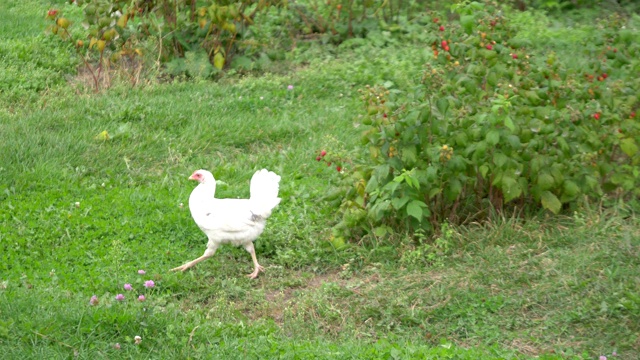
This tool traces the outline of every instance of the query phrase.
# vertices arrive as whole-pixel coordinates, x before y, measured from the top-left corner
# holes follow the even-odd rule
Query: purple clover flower
[[[90,299],[90,305],[93,306],[94,306],[98,305],[99,301],[98,297],[95,295],[93,295]]]
[[[144,286],[147,288],[151,288],[155,287],[155,284],[153,280],[147,280],[146,282],[145,280]]]
[[[124,284],[124,289],[127,291],[131,291],[133,289],[131,284],[127,283]]]
[[[118,301],[123,301],[125,298],[123,294],[119,294],[117,295],[116,295],[115,299]]]

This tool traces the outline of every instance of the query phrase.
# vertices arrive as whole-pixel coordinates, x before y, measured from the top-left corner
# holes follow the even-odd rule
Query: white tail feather
[[[251,179],[250,188],[250,199],[252,203],[252,207],[256,215],[266,218],[270,215],[272,210],[280,203],[281,199],[278,197],[280,176],[273,172],[263,169],[256,172]]]

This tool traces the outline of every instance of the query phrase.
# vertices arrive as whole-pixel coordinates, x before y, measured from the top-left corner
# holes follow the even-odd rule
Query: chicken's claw
[[[258,265],[252,273],[247,275],[246,276],[252,279],[256,279],[258,276],[259,272],[264,272],[265,270],[263,266]]]
[[[183,272],[187,270],[189,268],[185,266],[187,265],[183,265],[178,267],[177,267],[170,270],[172,272],[179,271]]]

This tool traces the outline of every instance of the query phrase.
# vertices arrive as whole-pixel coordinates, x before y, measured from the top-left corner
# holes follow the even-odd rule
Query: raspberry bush
[[[551,49],[535,50],[530,40],[519,38],[517,27],[509,21],[510,9],[489,3],[467,2],[452,6],[458,20],[445,23],[445,14],[435,14],[433,21],[425,26],[427,44],[433,52],[433,60],[426,65],[420,82],[414,89],[388,89],[380,85],[360,90],[366,113],[357,123],[363,129],[362,142],[367,150],[348,180],[352,186],[342,204],[343,220],[336,228],[335,235],[354,236],[364,229],[380,235],[399,230],[431,229],[442,221],[460,222],[484,217],[493,210],[502,211],[546,209],[554,213],[573,207],[581,200],[599,200],[604,196],[636,206],[640,188],[639,152],[640,124],[635,116],[640,103],[640,80],[636,75],[640,67],[640,45],[631,39],[638,38],[637,24],[615,15],[603,20],[598,25],[602,30],[592,34],[579,58],[561,58]]]

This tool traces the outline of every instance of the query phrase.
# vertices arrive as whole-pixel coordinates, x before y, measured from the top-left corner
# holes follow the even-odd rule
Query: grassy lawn
[[[425,259],[410,238],[334,249],[328,238],[337,219],[335,204],[321,200],[333,191],[342,174],[314,160],[318,150],[331,146],[349,151],[360,146],[360,132],[353,121],[364,112],[357,90],[371,83],[409,84],[420,75],[431,53],[399,44],[377,50],[377,57],[371,58],[370,49],[344,46],[324,53],[313,45],[302,56],[306,61],[289,60],[286,71],[258,76],[228,76],[218,82],[196,81],[154,84],[131,88],[124,83],[96,95],[76,85],[76,57],[67,45],[43,34],[49,1],[8,1],[0,3],[0,138],[0,351],[5,359],[110,358],[276,358],[363,359],[400,358],[455,359],[596,358],[616,352],[620,359],[633,359],[640,351],[640,225],[637,217],[593,204],[568,215],[533,214],[524,219],[496,216],[489,222],[461,227],[443,225],[438,238],[447,248],[435,261]],[[191,219],[186,202],[194,184],[186,178],[198,168],[209,169],[223,184],[218,186],[218,197],[247,197],[252,172],[265,167],[281,175],[281,202],[256,245],[257,256],[267,271],[254,281],[245,277],[253,267],[245,250],[223,246],[214,257],[181,274],[167,271],[202,254],[207,240]],[[574,38],[562,36],[563,45],[582,42],[579,27]],[[531,32],[522,32],[535,43],[536,24],[529,24]],[[539,37],[552,40],[554,28]],[[155,288],[144,288],[146,280],[154,280]],[[124,283],[132,284],[134,291],[123,290]],[[89,305],[94,294],[99,303]],[[114,300],[122,292],[125,301]],[[106,130],[108,141],[99,135]]]

